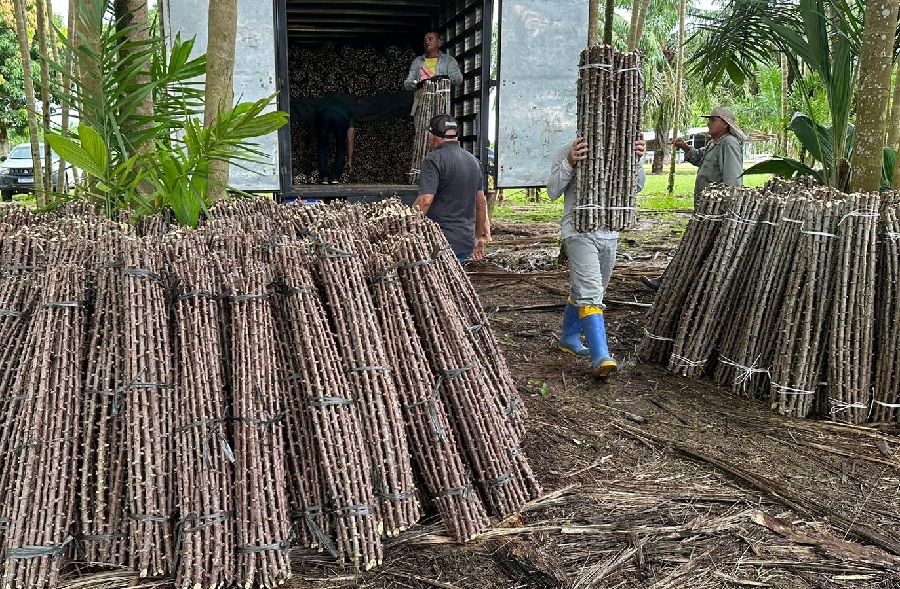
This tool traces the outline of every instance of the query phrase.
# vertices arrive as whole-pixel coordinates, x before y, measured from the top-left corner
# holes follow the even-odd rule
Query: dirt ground
[[[744,398],[706,381],[689,380],[638,360],[634,352],[652,294],[640,284],[639,276],[660,271],[677,242],[677,228],[685,226],[685,214],[647,216],[635,231],[622,234],[618,263],[606,299],[610,347],[619,361],[620,371],[605,383],[590,376],[588,362],[559,352],[555,347],[568,280],[565,268],[558,265],[555,224],[496,224],[488,260],[466,267],[485,307],[499,307],[491,322],[529,412],[525,450],[546,494],[516,517],[463,547],[452,543],[435,523],[405,533],[386,550],[384,566],[361,575],[306,563],[297,573],[291,587],[504,588],[704,588],[763,587],[801,589],[816,587],[900,588],[900,437],[894,423],[864,429],[821,420],[786,419],[772,412],[766,402]]]

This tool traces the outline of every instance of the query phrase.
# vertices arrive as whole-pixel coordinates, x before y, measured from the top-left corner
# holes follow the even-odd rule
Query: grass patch
[[[675,182],[673,194],[668,195],[668,165],[661,175],[650,175],[650,165],[644,166],[647,177],[644,189],[637,196],[637,209],[654,210],[663,210],[692,209],[694,205],[693,192],[697,168],[690,164],[677,164],[675,172]],[[544,188],[534,190],[520,189],[502,189],[502,202],[498,202],[493,213],[493,218],[514,222],[558,222],[562,216],[563,206],[562,197],[555,202],[550,201]],[[772,177],[770,175],[757,174],[744,177],[744,185],[750,187],[759,187]]]

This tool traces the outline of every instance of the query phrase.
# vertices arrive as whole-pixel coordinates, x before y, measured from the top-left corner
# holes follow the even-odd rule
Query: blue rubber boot
[[[582,344],[581,339],[582,326],[580,319],[578,307],[574,305],[570,297],[567,303],[563,318],[562,331],[562,336],[558,342],[558,348],[563,351],[567,352],[580,357],[586,357],[590,356],[590,351]]]
[[[598,306],[586,306],[578,308],[581,321],[581,325],[586,337],[592,361],[592,366],[594,375],[605,379],[617,370],[617,364],[610,354],[608,347],[603,310]]]

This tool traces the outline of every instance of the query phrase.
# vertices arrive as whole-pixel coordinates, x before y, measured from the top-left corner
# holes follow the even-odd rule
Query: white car
[[[3,201],[10,201],[15,193],[31,193],[34,189],[34,171],[30,144],[24,143],[15,146],[11,151],[8,157],[0,156],[0,195]],[[53,164],[52,175],[52,188],[53,192],[66,191],[73,181],[71,166],[66,168],[65,175],[65,181],[61,187],[57,184],[59,156],[51,151],[51,160]],[[44,147],[41,143],[39,147],[43,161]]]

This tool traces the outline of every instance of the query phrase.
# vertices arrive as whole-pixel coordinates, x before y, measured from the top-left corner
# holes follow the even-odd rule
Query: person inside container
[[[356,119],[347,102],[334,95],[328,95],[316,106],[314,120],[318,141],[317,150],[320,184],[338,184],[343,174],[346,165],[352,171],[355,136],[355,127]],[[329,167],[328,152],[332,138],[335,145],[335,157],[333,166]]]
[[[424,54],[416,57],[412,62],[407,76],[404,82],[404,89],[409,90],[421,90],[423,82],[430,79],[437,80],[443,78],[448,78],[453,86],[457,86],[463,84],[463,76],[455,58],[440,51],[442,41],[440,36],[437,32],[431,31],[424,35]],[[414,101],[413,115],[419,100]]]
[[[414,206],[439,225],[459,261],[463,262],[469,258],[477,260],[483,259],[485,242],[490,241],[490,228],[482,182],[481,165],[476,157],[462,148],[458,141],[458,122],[450,114],[439,114],[431,119],[429,127],[429,146],[431,150],[422,161],[419,182],[418,196]]]
[[[617,370],[617,364],[608,347],[603,309],[603,299],[615,262],[619,233],[602,227],[591,233],[579,233],[574,226],[574,212],[576,197],[575,168],[588,157],[588,141],[578,137],[573,143],[562,146],[552,160],[551,172],[547,182],[547,192],[552,201],[564,195],[564,205],[561,223],[561,237],[569,261],[570,289],[562,326],[562,336],[558,342],[558,349],[578,356],[591,358],[593,374],[601,378],[607,378]],[[635,141],[635,192],[642,190],[646,179],[645,171],[640,163],[646,150],[646,142],[642,139]],[[582,331],[589,346],[584,346],[581,340]]]

